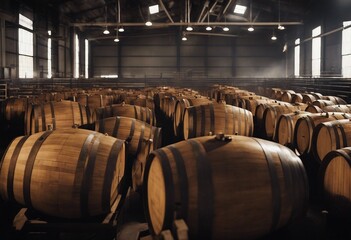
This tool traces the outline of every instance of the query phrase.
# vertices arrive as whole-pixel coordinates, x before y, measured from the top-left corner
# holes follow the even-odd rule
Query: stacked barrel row
[[[248,136],[252,136],[254,127],[252,115],[249,111],[225,103],[225,101],[217,101],[208,97],[201,95],[196,91],[188,89],[164,88],[155,94],[155,100],[156,110],[160,114],[156,114],[160,120],[165,133],[171,140],[164,145],[185,139],[203,136],[214,135],[218,133],[229,134],[235,134]]]
[[[11,98],[3,103],[1,112],[2,118],[6,123],[3,127],[10,133],[15,133],[9,139],[14,138],[3,157],[0,170],[0,195],[2,199],[19,203],[33,208],[41,212],[55,217],[72,218],[83,218],[105,214],[112,210],[115,204],[122,204],[121,198],[125,196],[128,186],[132,185],[134,189],[139,189],[142,183],[144,164],[149,153],[161,145],[160,128],[155,127],[156,123],[153,109],[153,100],[149,91],[100,90],[80,91],[75,94],[62,94],[66,99],[61,99],[57,93],[48,93],[36,97],[26,98]],[[102,109],[106,109],[106,113],[102,113]]]
[[[171,229],[174,218],[183,219],[188,223],[190,239],[213,239],[256,238],[287,225],[305,214],[308,201],[308,184],[304,168],[301,161],[292,151],[285,147],[269,141],[251,137],[253,133],[253,114],[248,110],[241,107],[230,105],[241,96],[253,97],[253,93],[236,88],[225,86],[218,91],[213,88],[210,95],[206,97],[198,93],[184,89],[162,88],[155,96],[157,123],[162,125],[169,139],[176,135],[176,143],[165,146],[151,153],[147,159],[143,187],[145,213],[152,233],[158,235],[165,229]],[[239,222],[237,216],[241,216]],[[254,213],[249,215],[249,211]]]
[[[259,137],[275,141],[290,148],[298,154],[304,162],[307,171],[309,175],[312,191],[319,193],[319,189],[324,189],[323,191],[329,211],[338,216],[349,216],[351,209],[351,185],[350,162],[351,132],[351,125],[350,118],[351,106],[339,97],[333,96],[324,96],[319,93],[296,93],[291,90],[271,89],[270,93],[272,98],[261,97],[255,111],[255,134]],[[257,95],[252,95],[248,97],[257,103]],[[237,98],[245,98],[240,96]]]
[[[104,213],[111,208],[110,204],[130,185],[142,192],[146,216],[152,233],[158,235],[162,230],[172,228],[174,218],[182,218],[188,223],[190,236],[194,239],[256,238],[287,225],[305,214],[308,203],[308,182],[305,169],[299,157],[287,147],[271,141],[277,139],[278,120],[283,116],[305,110],[308,104],[303,102],[291,103],[263,96],[231,86],[213,86],[207,96],[194,90],[183,88],[161,87],[131,91],[127,90],[96,89],[84,92],[84,95],[102,95],[89,105],[89,98],[74,96],[73,100],[82,102],[66,101],[41,103],[36,111],[32,104],[30,115],[34,119],[30,126],[32,135],[17,138],[10,146],[4,157],[0,172],[1,196],[38,209],[49,214],[57,214],[49,202],[61,207],[58,216],[69,217],[82,217]],[[51,188],[67,200],[67,195],[74,196],[73,212],[59,197],[63,204],[47,199],[38,202],[41,185],[57,183],[59,179],[64,179],[63,187],[72,183],[75,194],[71,194],[69,188]],[[348,116],[342,113],[329,113],[334,116]],[[15,176],[21,176],[25,183],[20,183]],[[73,120],[61,120],[69,114]],[[44,174],[48,170],[63,172]],[[63,166],[55,165],[63,158]],[[322,117],[327,117],[325,113],[317,113]],[[61,128],[62,122],[67,122],[66,126]],[[306,113],[301,116],[309,116],[313,113]],[[85,114],[90,117],[85,123]],[[107,104],[109,97],[113,100]],[[162,127],[162,138],[159,134]],[[49,175],[48,180],[43,175]],[[104,208],[94,208],[98,205]]]

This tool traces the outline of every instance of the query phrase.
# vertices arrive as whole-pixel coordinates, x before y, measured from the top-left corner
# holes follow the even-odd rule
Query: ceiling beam
[[[229,7],[233,1],[233,0],[226,0],[227,4],[226,2],[226,5],[223,5],[220,12],[217,17],[215,21],[218,22],[216,21],[220,21],[223,16],[224,15],[225,15]],[[235,1],[234,3],[238,0],[234,0]]]
[[[207,16],[211,13],[216,5],[217,5],[218,1],[219,0],[216,0],[211,7],[207,12],[202,18],[200,21],[201,22],[203,22]]]
[[[214,26],[226,25],[231,26],[248,26],[252,25],[257,26],[278,26],[279,24],[284,25],[303,25],[303,21],[296,21],[294,22],[240,22],[208,22],[210,23],[204,22],[192,22],[191,25],[194,26],[209,26],[207,25]],[[102,22],[97,22],[93,23],[72,23],[69,25],[77,27],[86,26],[84,27],[93,26],[103,26],[101,27],[110,26],[117,26],[115,27],[121,26],[128,27],[126,26],[134,27],[138,27],[145,26],[145,23],[138,23],[130,22],[118,23],[112,22],[108,23]],[[148,27],[150,28],[155,27],[162,27],[183,26],[188,26],[189,24],[184,22],[162,23],[160,23],[154,22],[152,26]]]
[[[202,16],[205,10],[208,6],[209,5],[209,1],[207,0],[203,5],[202,9],[199,16],[198,17],[197,22],[200,22]]]
[[[159,0],[160,5],[164,10],[167,16],[172,23],[174,23],[174,22],[167,9],[164,4],[162,0]]]

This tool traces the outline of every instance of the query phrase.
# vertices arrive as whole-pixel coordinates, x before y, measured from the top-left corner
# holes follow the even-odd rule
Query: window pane
[[[30,32],[26,30],[19,28],[19,54],[25,54],[23,55],[33,56],[33,33]]]
[[[75,55],[74,60],[74,76],[75,78],[79,78],[79,39],[77,34],[75,34],[75,44],[74,53],[75,51],[74,57]]]
[[[31,57],[20,55],[19,58],[19,78],[33,78],[33,57]]]
[[[351,28],[347,28],[343,30],[342,35],[342,71],[343,77],[351,78]],[[349,26],[351,25],[351,21],[342,22],[344,27]]]
[[[89,76],[89,42],[86,38],[85,40],[85,78],[88,78]]]
[[[52,76],[52,61],[51,54],[52,56],[51,49],[52,51],[51,47],[52,49],[51,44],[51,38],[48,38],[48,57],[47,55],[48,59],[48,76],[46,77],[51,78]]]
[[[33,21],[30,19],[21,14],[19,14],[19,25],[23,26],[29,29],[33,30]]]
[[[296,44],[295,48],[294,57],[294,75],[296,76],[300,76],[300,44],[299,46],[300,42],[300,38],[296,39],[295,44]]]
[[[315,38],[313,38],[312,43],[312,76],[320,76],[321,55],[321,38],[319,37]],[[317,36],[321,34],[321,28],[320,26],[312,30],[312,35],[313,37]]]

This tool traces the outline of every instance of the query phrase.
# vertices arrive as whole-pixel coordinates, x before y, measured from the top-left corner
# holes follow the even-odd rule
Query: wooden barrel
[[[3,103],[4,115],[4,119],[9,122],[14,121],[18,122],[22,121],[22,125],[24,121],[24,116],[27,109],[31,102],[29,98],[7,98]]]
[[[102,119],[95,122],[95,130],[97,131],[122,140],[125,140],[127,143],[126,149],[128,154],[128,160],[132,169],[132,178],[133,188],[136,189],[140,188],[142,183],[142,179],[144,171],[146,158],[150,152],[161,147],[161,129],[150,125],[142,121],[133,118],[123,117],[109,117],[111,118]]]
[[[275,128],[278,120],[281,115],[287,113],[291,113],[295,111],[299,111],[304,110],[306,106],[304,104],[302,105],[291,105],[279,104],[277,105],[268,105],[264,112],[263,117],[263,125],[262,123],[263,129],[263,137],[268,140],[270,140],[274,139]]]
[[[17,138],[10,144],[3,159],[0,171],[0,192],[2,199],[19,203],[35,209],[45,214],[57,217],[70,218],[84,218],[109,213],[112,205],[117,199],[123,186],[123,179],[125,168],[125,151],[124,141],[95,132],[81,129],[62,129],[51,131],[47,131]]]
[[[152,110],[156,109],[155,108],[155,106],[153,98],[147,97],[145,96],[143,97],[139,95],[136,97],[127,97],[124,101],[126,104],[135,105],[143,107],[147,107]]]
[[[302,102],[305,103],[311,103],[319,99],[318,96],[314,95],[310,93],[306,93],[302,94],[303,98]]]
[[[294,139],[294,145],[297,151],[301,155],[306,155],[310,153],[311,149],[311,145],[313,132],[316,126],[320,123],[325,122],[342,119],[347,119],[351,118],[351,115],[343,113],[334,112],[332,113],[317,113],[304,116],[298,119],[295,126]]]
[[[262,98],[254,99],[256,98],[250,99],[245,99],[245,109],[249,110],[253,115],[255,118],[256,111],[256,107],[257,109],[258,105],[262,104],[275,103],[276,101],[276,100],[263,97]]]
[[[81,105],[86,106],[90,109],[91,112],[94,112],[96,108],[112,105],[114,99],[112,95],[91,94],[85,94],[83,95],[77,95],[79,96],[75,97],[75,101],[79,102]]]
[[[319,107],[320,108],[324,108],[322,107],[334,105],[336,104],[332,101],[328,100],[319,99],[317,100],[312,102],[312,104]]]
[[[186,108],[184,115],[184,124],[183,129],[184,139],[192,138],[202,136],[212,135],[220,133],[227,134],[236,134],[246,136],[252,136],[253,132],[253,118],[251,112],[247,110],[233,106],[220,103],[214,103],[210,104],[197,106]]]
[[[243,96],[254,96],[255,94],[246,90],[243,90],[238,89],[234,90],[229,90],[228,92],[224,92],[224,99],[220,99],[223,100],[227,103],[227,104],[236,106],[240,106],[238,105],[236,105],[237,99],[241,98]]]
[[[263,96],[257,95],[250,95],[248,96],[241,96],[236,99],[236,104],[232,104],[235,106],[243,108],[248,110],[252,112],[251,109],[256,107],[252,106],[254,103],[253,99],[254,100],[267,100],[269,99]]]
[[[303,102],[303,97],[301,93],[293,93],[291,94],[292,98],[291,102],[294,103],[299,103]]]
[[[334,104],[338,104],[343,105],[347,104],[347,102],[341,98],[336,96],[322,96],[322,99],[328,100],[334,102]]]
[[[274,140],[282,145],[286,146],[293,150],[295,149],[294,142],[294,133],[295,125],[298,119],[303,116],[310,114],[309,112],[301,111],[294,111],[296,112],[281,115],[277,123],[276,128],[275,138]]]
[[[255,136],[264,137],[264,115],[265,109],[271,106],[281,105],[288,106],[293,106],[291,105],[293,104],[280,101],[276,101],[272,102],[267,102],[261,103],[256,107],[255,116],[255,120],[254,124],[255,128]]]
[[[279,88],[272,88],[270,91],[270,96],[272,99],[281,100],[282,94],[283,94],[283,90]]]
[[[183,137],[182,134],[183,126],[184,112],[187,107],[203,105],[204,104],[208,104],[212,102],[210,99],[203,97],[189,97],[185,98],[182,98],[177,100],[175,105],[173,123],[173,127],[175,136]]]
[[[177,97],[175,96],[165,96],[165,97],[161,99],[160,106],[161,111],[169,118],[173,118],[174,112],[174,107],[177,100]]]
[[[321,108],[317,106],[310,103],[308,103],[308,105],[305,110],[306,112],[315,113],[320,113],[324,112]]]
[[[171,228],[174,219],[184,219],[188,226],[190,239],[234,239],[255,239],[284,226],[305,214],[308,203],[308,183],[305,171],[301,160],[289,149],[276,143],[260,139],[241,136],[231,136],[232,141],[218,140],[214,137],[207,136],[180,142],[157,150],[151,153],[147,160],[144,178],[143,193],[145,194],[144,207],[150,231],[157,236],[162,230]]]
[[[318,162],[322,161],[325,156],[331,151],[346,147],[351,147],[351,124],[350,119],[341,119],[343,120],[338,120],[326,122],[318,124],[313,132],[311,147],[314,159]]]
[[[156,126],[156,120],[154,111],[146,107],[141,107],[139,106],[126,104],[122,103],[123,104],[115,104],[101,108],[96,109],[94,113],[95,117],[92,118],[96,121],[104,118],[120,116],[134,118],[145,122],[151,125]]]
[[[86,107],[82,105],[77,102],[70,101],[52,102],[45,103],[32,105],[30,116],[27,121],[29,121],[27,134],[31,134],[43,131],[60,129],[63,128],[73,128],[81,126],[87,124],[91,123],[91,117],[90,113]]]
[[[350,219],[351,213],[351,148],[349,147],[344,148],[332,151],[325,156],[322,162],[320,169],[321,181],[321,185],[323,188],[323,195],[326,208],[328,211],[328,213],[334,216],[339,217]]]
[[[283,92],[281,96],[281,101],[287,102],[289,103],[293,103],[292,100],[292,94],[295,94],[295,91],[291,90],[287,90],[283,91]]]
[[[351,105],[330,105],[332,106],[327,106],[323,108],[323,111],[330,112],[338,112],[351,113]]]

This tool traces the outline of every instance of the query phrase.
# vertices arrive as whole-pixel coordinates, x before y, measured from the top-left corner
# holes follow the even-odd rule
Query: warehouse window
[[[75,34],[74,43],[74,78],[79,78],[79,39],[77,34]]]
[[[85,40],[85,78],[88,78],[89,76],[89,42],[86,38]]]
[[[26,30],[22,28],[18,28],[18,42],[19,64],[19,78],[33,78],[33,33],[30,31]],[[28,18],[20,14],[19,15],[19,25],[24,27],[30,30],[33,30],[33,21]]]
[[[300,40],[299,38],[295,40],[294,58],[294,74],[296,77],[300,76]]]
[[[48,55],[47,57],[48,59],[48,72],[47,77],[50,78],[52,77],[52,46],[51,37],[49,37],[48,40],[48,53],[47,51]],[[48,34],[50,36],[51,36],[51,32],[49,29]]]
[[[312,76],[320,76],[321,58],[321,38],[316,36],[319,36],[321,33],[321,26],[319,26],[312,30],[312,37],[314,37],[312,41]]]
[[[343,77],[351,78],[351,27],[348,28],[344,29],[342,33],[342,71]],[[350,26],[351,26],[351,21],[347,21],[342,23],[344,28]]]

